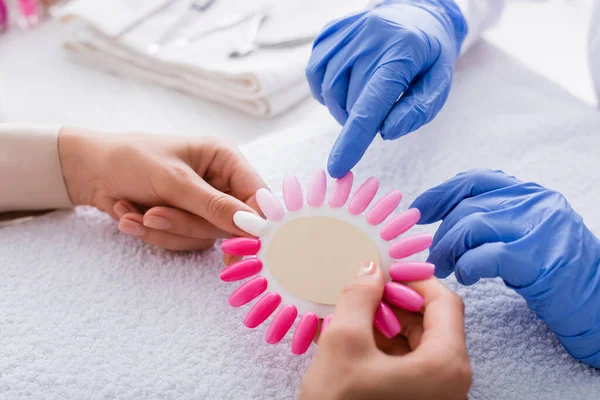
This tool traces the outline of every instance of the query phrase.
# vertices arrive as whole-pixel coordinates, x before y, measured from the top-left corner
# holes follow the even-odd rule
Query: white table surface
[[[314,123],[328,117],[325,108],[309,99],[288,114],[272,120],[258,120],[209,102],[194,99],[153,85],[127,81],[71,62],[64,55],[61,46],[61,38],[65,28],[52,23],[45,23],[31,32],[12,31],[0,38],[0,119],[11,122],[56,123],[110,131],[146,131],[162,133],[217,135],[230,138],[241,144],[261,134],[267,134],[295,124]],[[592,0],[513,0],[508,3],[501,23],[486,34],[486,38],[515,56],[540,73],[557,82],[585,102],[595,103],[586,57],[587,18]]]

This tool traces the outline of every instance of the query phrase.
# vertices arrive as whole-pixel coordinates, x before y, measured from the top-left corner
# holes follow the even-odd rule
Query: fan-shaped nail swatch
[[[282,191],[283,190],[284,203],[289,211],[297,211],[303,207],[303,199],[302,190],[299,182],[296,176],[292,175],[288,175],[284,180],[283,185]]]
[[[227,267],[221,271],[220,275],[220,279],[225,282],[229,282],[241,280],[247,278],[256,274],[260,272],[262,268],[262,261],[256,258],[248,258],[237,262]]]
[[[340,178],[335,181],[330,195],[328,204],[332,208],[338,208],[343,207],[347,200],[349,196],[352,186],[354,177],[352,172],[348,172],[344,177]]]
[[[400,261],[392,264],[389,269],[389,273],[393,280],[400,281],[415,281],[428,279],[434,275],[435,267],[433,264],[425,262],[409,261]]]
[[[318,324],[318,318],[316,314],[310,312],[303,315],[297,325],[294,334],[292,341],[292,353],[299,355],[305,353],[309,347],[315,335]]]
[[[313,175],[310,180],[308,189],[307,200],[308,205],[312,207],[319,207],[323,204],[326,194],[327,186],[326,175],[323,169],[318,169]]]
[[[290,329],[295,321],[298,313],[296,307],[293,305],[284,305],[276,315],[273,320],[269,327],[265,336],[265,341],[270,344],[274,344],[279,343]]]
[[[228,300],[229,304],[234,307],[238,307],[244,305],[248,303],[257,297],[266,290],[268,283],[265,277],[257,277],[245,283],[232,293]]]
[[[374,325],[386,338],[390,339],[398,335],[401,331],[401,327],[399,322],[393,312],[387,304],[381,302],[377,307],[374,319]]]
[[[395,190],[391,192],[379,200],[368,213],[366,218],[370,225],[377,225],[384,221],[395,209],[399,204],[402,198],[401,192]]]
[[[258,326],[268,318],[277,308],[280,304],[282,300],[280,294],[271,292],[262,297],[250,310],[244,319],[244,323],[246,327],[250,328],[254,328]]]
[[[321,335],[330,323],[332,319],[332,315],[327,315],[323,320],[321,326]]]
[[[256,199],[259,206],[261,210],[267,219],[273,221],[279,221],[284,218],[285,212],[281,204],[270,191],[264,188],[262,188],[257,191],[256,195]]]
[[[227,299],[232,307],[240,307],[251,303],[243,322],[249,328],[255,328],[272,317],[265,334],[265,341],[270,344],[279,343],[292,330],[291,351],[295,354],[304,354],[310,346],[318,328],[319,317],[324,317],[321,326],[321,333],[325,332],[332,320],[332,312],[335,300],[328,303],[316,303],[298,294],[287,293],[282,277],[274,272],[287,273],[287,269],[280,270],[268,265],[275,260],[269,257],[270,251],[281,228],[292,222],[305,217],[328,217],[318,222],[329,222],[331,218],[341,220],[350,225],[335,235],[327,234],[325,242],[331,237],[336,237],[341,245],[336,251],[348,253],[344,234],[354,228],[363,233],[360,238],[373,243],[352,242],[358,250],[362,244],[368,245],[385,265],[393,281],[386,284],[383,297],[385,301],[378,304],[372,324],[386,337],[393,338],[401,332],[401,326],[390,305],[413,311],[419,311],[423,304],[423,297],[411,288],[400,283],[428,279],[433,275],[435,267],[430,263],[408,260],[400,260],[427,249],[432,243],[432,235],[402,236],[420,220],[420,212],[416,209],[411,209],[396,215],[392,215],[401,202],[402,194],[395,189],[374,202],[381,183],[374,177],[365,180],[351,197],[354,176],[351,172],[333,182],[328,197],[326,173],[321,169],[314,172],[308,182],[305,200],[301,184],[295,175],[289,175],[284,179],[282,191],[283,202],[278,201],[276,196],[264,187],[256,192],[256,200],[265,219],[254,213],[239,210],[233,217],[234,224],[255,237],[238,237],[222,241],[222,252],[242,259],[219,272],[221,280],[229,282],[246,280]],[[283,260],[290,257],[286,243],[280,236],[279,243],[283,243]],[[299,253],[311,251],[311,246],[303,243]],[[299,274],[304,273],[305,262],[301,259]],[[322,234],[324,225],[314,224],[312,229],[319,229]],[[312,238],[314,232],[302,232],[303,237]],[[315,234],[320,245],[324,239]],[[304,299],[297,304],[284,304],[294,303],[296,299]],[[276,261],[286,266],[286,261]],[[288,241],[297,240],[292,237]]]
[[[406,310],[415,312],[420,310],[423,304],[424,300],[422,296],[414,290],[406,286],[396,282],[389,282],[385,285],[384,294],[384,299],[389,303],[395,306]]]
[[[357,215],[363,212],[368,206],[371,203],[377,192],[379,187],[379,182],[376,178],[372,177],[364,182],[357,190],[350,201],[348,209],[349,213],[353,215]]]
[[[388,241],[392,240],[396,238],[400,235],[404,233],[414,226],[419,220],[421,215],[419,209],[413,208],[392,218],[387,222],[385,224],[381,230],[380,237],[384,240]]]
[[[239,256],[247,256],[256,255],[260,249],[261,243],[259,239],[255,238],[250,238],[241,237],[237,238],[233,238],[223,241],[221,248],[223,252],[230,255]]]
[[[423,234],[408,237],[400,239],[392,244],[389,250],[389,256],[395,259],[399,259],[407,257],[427,249],[431,246],[433,239],[431,235],[427,234]]]
[[[259,216],[253,213],[245,211],[238,211],[233,215],[233,220],[236,226],[241,229],[250,234],[256,236],[261,236],[265,232],[268,227],[268,222]]]

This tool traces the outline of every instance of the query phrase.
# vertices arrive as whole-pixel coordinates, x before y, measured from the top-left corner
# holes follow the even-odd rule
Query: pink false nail
[[[271,292],[262,297],[250,310],[246,316],[244,320],[244,325],[249,328],[254,328],[258,326],[268,318],[276,309],[280,304],[282,299],[280,295],[276,293]]]
[[[379,187],[379,182],[376,178],[372,177],[364,182],[358,189],[350,201],[348,211],[353,215],[357,215],[361,213],[366,209],[373,199],[376,194]]]
[[[380,237],[384,240],[389,241],[394,239],[407,231],[417,223],[421,216],[419,209],[413,208],[392,218],[392,219],[385,224],[380,233]]]
[[[239,307],[248,303],[257,297],[266,290],[268,283],[266,278],[262,277],[257,277],[245,283],[232,293],[228,299],[228,303],[233,307]]]
[[[277,313],[267,331],[265,338],[266,342],[270,344],[275,344],[280,342],[292,326],[297,316],[297,308],[293,305],[286,305]]]
[[[321,334],[323,333],[326,328],[330,323],[332,319],[332,315],[327,315],[323,320],[321,326]]]
[[[262,261],[256,258],[249,258],[237,262],[227,267],[221,271],[220,276],[221,280],[225,282],[229,282],[241,280],[249,277],[256,274],[261,271],[262,267]]]
[[[296,211],[302,208],[303,204],[303,200],[302,191],[300,184],[296,176],[290,175],[285,177],[283,183],[283,192],[284,202],[286,206],[289,211]]]
[[[404,261],[402,262],[395,262],[389,269],[389,273],[392,278],[397,281],[415,281],[428,279],[433,276],[435,268],[433,264],[424,262],[408,261]]]
[[[404,258],[419,252],[425,250],[431,246],[433,239],[432,235],[428,234],[421,234],[423,235],[408,236],[410,237],[403,238],[392,244],[389,249],[388,253],[391,258],[398,259]]]
[[[222,251],[227,254],[237,256],[245,256],[256,255],[260,249],[261,243],[259,239],[255,238],[237,237],[238,238],[233,238],[223,241],[221,247]]]
[[[389,282],[385,285],[384,294],[384,299],[391,304],[406,310],[415,312],[420,310],[424,302],[423,297],[418,293],[412,289],[406,286],[396,282]]]
[[[327,186],[326,177],[325,173],[322,169],[318,169],[313,175],[310,180],[309,185],[307,199],[307,203],[312,207],[320,207],[323,203],[325,198]]]
[[[296,327],[292,341],[292,353],[298,355],[305,353],[309,347],[314,337],[318,324],[318,318],[316,314],[309,312],[301,317]]]
[[[270,191],[264,188],[260,188],[256,193],[256,199],[259,206],[261,210],[268,220],[276,221],[280,221],[284,217],[285,211],[280,203]]]
[[[386,338],[391,339],[399,334],[401,330],[400,324],[390,307],[386,303],[381,302],[377,307],[374,319],[374,325]]]
[[[402,198],[401,192],[394,190],[379,200],[368,213],[366,218],[369,224],[373,225],[377,225],[384,221],[395,209],[399,204]]]
[[[354,175],[350,170],[344,177],[337,179],[334,183],[329,199],[328,203],[330,207],[334,208],[338,208],[343,206],[346,202],[349,196],[352,187]]]

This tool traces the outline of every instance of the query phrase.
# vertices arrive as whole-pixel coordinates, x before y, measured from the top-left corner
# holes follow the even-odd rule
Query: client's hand
[[[320,337],[317,352],[304,378],[300,392],[300,399],[436,399],[440,398],[451,399],[465,398],[471,384],[471,373],[465,341],[463,304],[461,299],[435,278],[406,284],[421,294],[425,300],[422,313],[396,312],[402,327],[401,337],[394,338],[385,346],[377,345],[373,329],[373,322],[375,311],[382,297],[385,282],[381,271],[375,264],[371,269],[364,267],[356,280],[344,290],[337,305],[333,318]],[[412,351],[405,355],[405,339]]]
[[[257,190],[266,186],[234,145],[221,139],[205,137],[196,139],[138,134],[112,135],[62,128],[59,138],[59,151],[64,179],[72,202],[76,205],[90,205],[108,213],[117,220],[121,231],[139,238],[148,243],[174,250],[195,250],[210,248],[216,239],[236,235],[248,235],[233,224],[233,214],[240,210],[252,212],[257,209],[254,196]]]
[[[499,277],[525,299],[530,307],[554,332],[571,355],[580,360],[600,368],[600,242],[585,225],[582,219],[571,207],[563,195],[534,183],[522,182],[499,171],[473,170],[459,175],[427,191],[417,198],[411,207],[417,207],[422,213],[420,224],[443,220],[434,238],[428,261],[435,264],[437,277],[444,277],[454,272],[459,282],[468,285],[476,283],[479,279]]]

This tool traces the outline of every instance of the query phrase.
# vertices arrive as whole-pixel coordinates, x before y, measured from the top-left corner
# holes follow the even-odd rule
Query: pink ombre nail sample
[[[384,221],[395,209],[399,204],[402,198],[401,192],[394,190],[379,200],[368,213],[366,218],[369,224],[373,225],[377,225]]]
[[[431,263],[411,261],[394,262],[389,269],[389,273],[393,280],[400,281],[415,281],[428,279],[433,276],[436,267]]]
[[[337,179],[334,183],[329,199],[328,203],[330,207],[335,208],[339,208],[343,206],[346,202],[349,196],[352,187],[354,175],[350,170],[344,177]]]
[[[381,302],[377,307],[374,319],[374,325],[386,338],[390,339],[398,335],[401,331],[401,327],[399,322],[390,307],[386,303]]]
[[[321,326],[321,334],[323,333],[326,328],[330,323],[332,319],[332,315],[327,315],[323,320]]]
[[[350,201],[348,210],[350,214],[357,215],[363,212],[368,206],[371,202],[375,196],[379,187],[379,182],[376,178],[372,177],[364,182],[358,189]]]
[[[309,347],[315,335],[318,324],[318,318],[316,314],[309,312],[301,317],[296,327],[292,341],[292,353],[298,355],[305,353]]]
[[[310,180],[308,189],[307,202],[309,206],[314,207],[320,207],[323,203],[325,198],[327,186],[326,175],[322,169],[318,169],[312,176]]]
[[[248,303],[257,297],[266,290],[268,282],[266,278],[262,277],[257,277],[245,283],[230,295],[228,302],[232,307],[239,307]]]
[[[389,282],[385,285],[384,294],[384,299],[391,304],[395,306],[406,310],[415,312],[420,310],[424,302],[423,297],[418,293],[412,289],[406,286],[396,282]]]
[[[247,278],[256,274],[261,271],[262,267],[262,261],[256,258],[249,258],[237,262],[227,267],[221,271],[220,275],[220,279],[225,282],[229,282],[241,280]]]
[[[293,305],[286,305],[277,313],[269,327],[265,336],[265,341],[270,344],[275,344],[280,342],[292,326],[296,318],[298,313],[296,307]]]
[[[247,256],[256,255],[260,249],[261,243],[259,239],[255,238],[238,237],[229,239],[222,242],[221,248],[223,252],[230,255],[239,256]]]
[[[284,200],[286,207],[289,211],[296,211],[302,208],[303,204],[303,199],[302,190],[299,182],[296,176],[290,175],[284,178],[282,189]]]
[[[394,217],[383,226],[380,233],[380,237],[384,240],[389,241],[394,239],[407,231],[416,224],[419,220],[421,216],[420,212],[417,208],[413,208]]]
[[[406,237],[399,240],[391,245],[388,252],[390,257],[395,259],[399,259],[407,257],[417,253],[421,251],[425,250],[431,246],[433,238],[430,234],[421,234],[423,235],[418,235]]]
[[[244,320],[244,325],[249,328],[254,328],[258,326],[268,318],[276,309],[280,304],[282,300],[280,295],[276,293],[271,292],[262,297],[250,310],[246,316]]]
[[[268,220],[276,221],[280,221],[284,217],[285,211],[280,203],[270,191],[264,188],[262,188],[257,191],[256,195],[256,199],[259,206],[261,210],[265,216]]]

